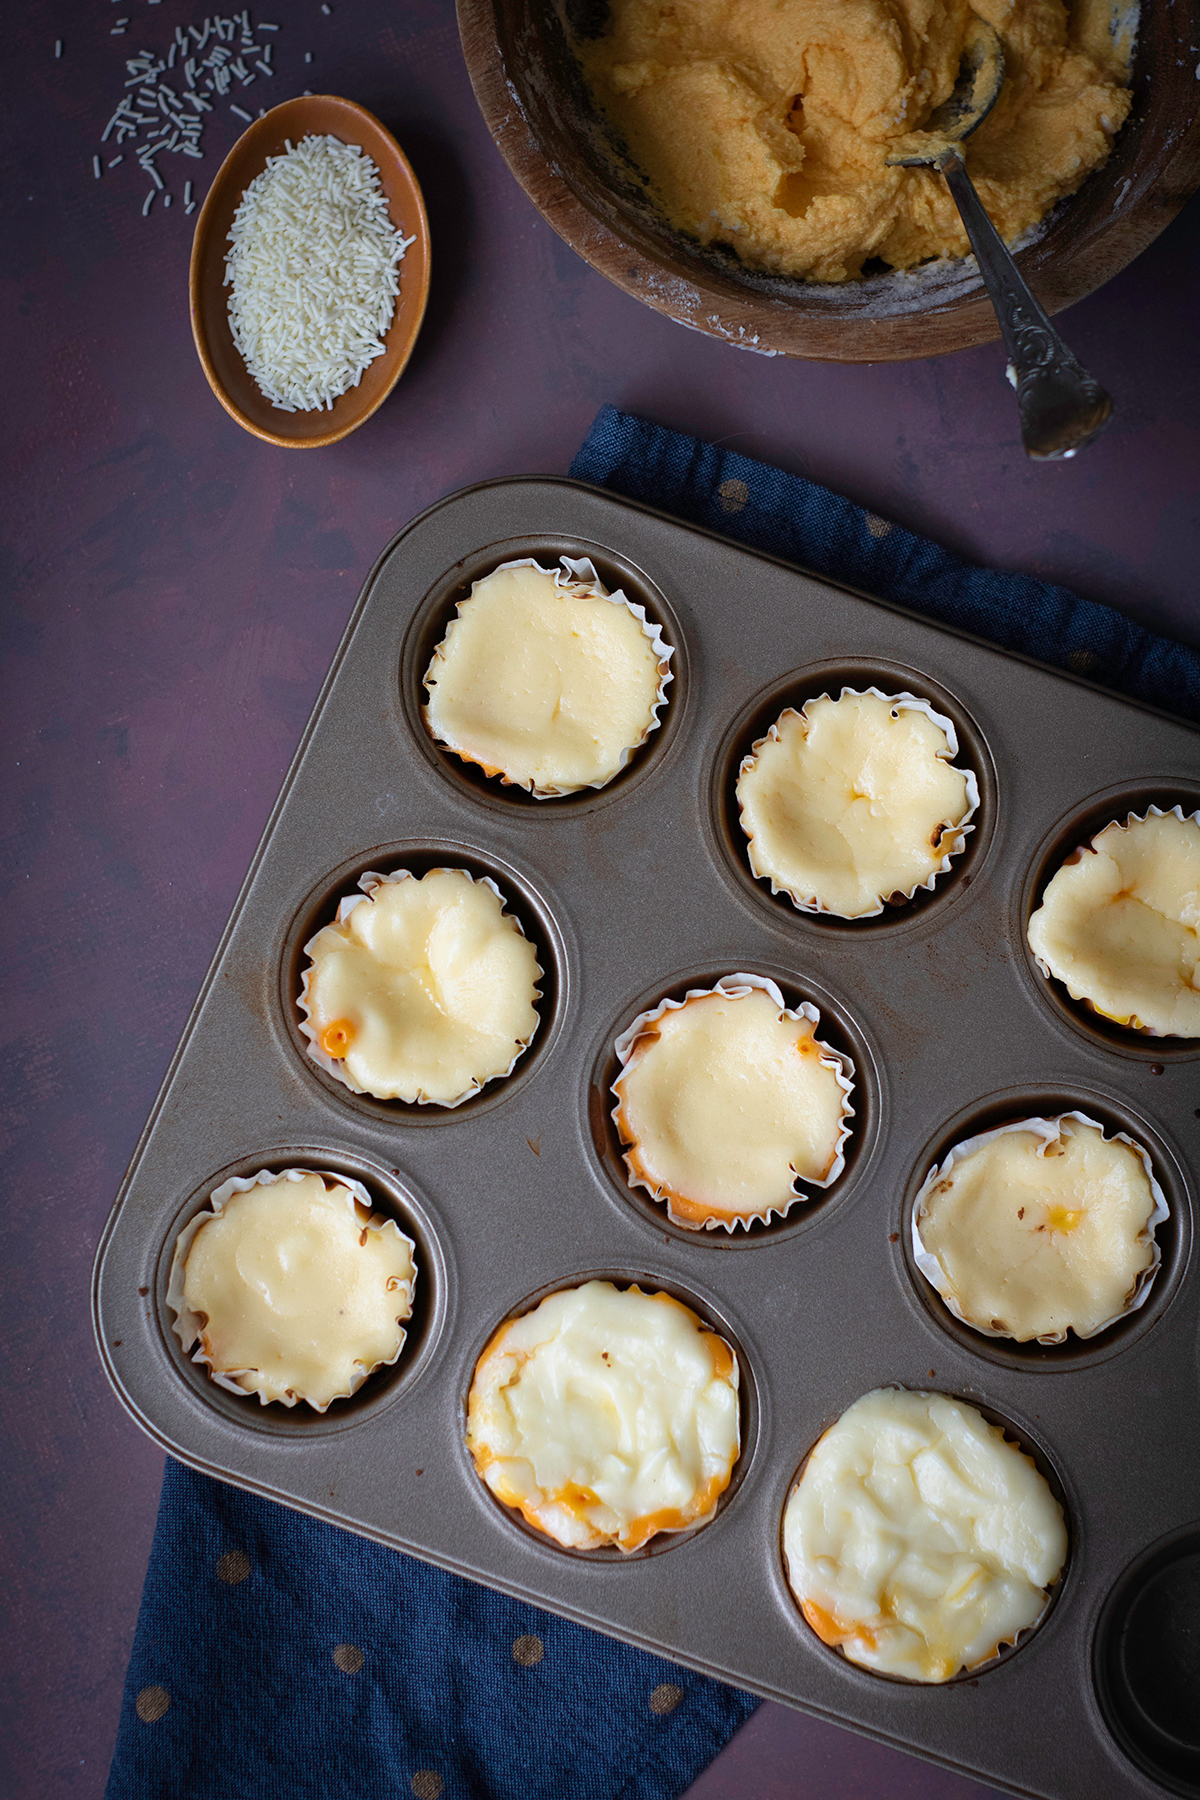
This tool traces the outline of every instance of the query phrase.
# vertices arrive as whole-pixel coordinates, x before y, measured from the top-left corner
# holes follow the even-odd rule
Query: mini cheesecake
[[[225,1183],[177,1240],[168,1287],[175,1332],[186,1353],[199,1343],[192,1359],[207,1366],[214,1380],[229,1391],[292,1407],[301,1400],[322,1414],[334,1399],[349,1397],[380,1366],[396,1363],[405,1341],[404,1321],[411,1316],[416,1273],[413,1244],[393,1222],[373,1213],[361,1183],[292,1168],[278,1175],[268,1171]]]
[[[724,977],[713,989],[691,991],[682,1002],[667,1000],[638,1018],[615,1044],[622,1071],[612,1089],[619,1103],[613,1112],[630,1181],[666,1204],[671,1220],[687,1229],[746,1226],[784,1213],[805,1195],[797,1183],[824,1189],[841,1174],[852,1115],[853,1072],[847,1060],[818,1039],[820,1015],[809,1003],[789,1011],[776,984],[761,977],[741,974]]]
[[[1073,852],[1050,880],[1028,926],[1028,941],[1042,974],[1062,981],[1071,997],[1118,1024],[1155,1036],[1200,1038],[1200,815],[1184,816],[1179,806],[1168,812],[1150,806],[1146,815],[1108,824],[1088,845]]]
[[[310,939],[300,1001],[301,1027],[313,1060],[353,1091],[415,1103],[455,1107],[489,1081],[508,1075],[537,1030],[540,968],[535,950],[505,907],[496,884],[461,869],[433,869],[420,878],[406,871],[361,877],[363,892],[340,902],[336,921]]]
[[[659,723],[658,713],[666,697],[671,651],[642,608],[605,589],[589,561],[564,558],[559,569],[547,570],[530,560],[507,563],[473,585],[436,650],[425,677],[427,727],[438,743],[503,783],[520,786],[542,800],[611,782]]]
[[[1064,1341],[1069,1331],[1089,1339],[1144,1302],[1161,1260],[1154,1229],[1167,1215],[1166,1201],[1145,1151],[1124,1134],[1106,1137],[1102,1126],[1078,1112],[1050,1119],[1032,1118],[1014,1122],[956,1145],[939,1168],[933,1168],[917,1196],[912,1217],[913,1252],[919,1268],[959,1319],[985,1335],[1052,1344]]]
[[[739,1453],[738,1366],[728,1344],[674,1297],[596,1280],[553,1294],[528,1314],[502,1325],[478,1360],[468,1401],[467,1444],[477,1471],[495,1496],[563,1547],[582,1550],[611,1545],[630,1553],[660,1532],[683,1530],[711,1519]]]
[[[959,746],[953,723],[914,696],[844,689],[836,701],[826,694],[807,702],[800,712],[788,707],[741,763],[736,793],[752,872],[771,883],[772,893],[786,893],[798,909],[854,919],[879,915],[886,904],[910,900],[920,888],[931,889],[964,846],[979,799],[975,772],[952,765]]]
[[[1067,1555],[1067,1535],[1061,1508],[1032,1460],[973,1407],[944,1395],[885,1387],[864,1395],[818,1440],[786,1505],[782,1531],[788,1581],[807,1622],[821,1640],[871,1672],[939,1684],[985,1663],[1040,1620]]]

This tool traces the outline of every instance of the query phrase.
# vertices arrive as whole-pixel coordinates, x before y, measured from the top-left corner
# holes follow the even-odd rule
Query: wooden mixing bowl
[[[552,0],[457,0],[460,34],[475,93],[493,137],[516,177],[550,224],[588,262],[625,291],[680,322],[760,353],[849,362],[913,359],[973,346],[998,337],[997,323],[972,261],[933,266],[920,278],[884,272],[836,286],[751,272],[723,245],[702,246],[671,227],[605,153],[605,139]],[[1016,257],[1024,276],[1048,312],[1055,313],[1092,292],[1131,261],[1166,225],[1200,183],[1200,0],[1143,0],[1133,76],[1133,108],[1106,164],[1054,210],[1039,237]],[[586,30],[602,24],[604,0],[566,0],[570,14],[588,11]]]
[[[197,218],[190,264],[189,285],[193,336],[204,372],[219,401],[238,423],[258,437],[282,447],[321,447],[342,439],[375,412],[391,392],[411,355],[424,315],[430,280],[430,238],[422,194],[411,168],[394,138],[369,111],[340,97],[312,95],[294,98],[272,109],[245,130],[220,167]],[[257,387],[233,341],[228,314],[229,289],[224,286],[228,234],[245,189],[264,169],[268,160],[311,133],[333,136],[361,147],[377,166],[392,225],[414,239],[399,265],[400,294],[385,341],[385,354],[370,362],[357,384],[335,399],[332,408],[291,413],[275,407]]]

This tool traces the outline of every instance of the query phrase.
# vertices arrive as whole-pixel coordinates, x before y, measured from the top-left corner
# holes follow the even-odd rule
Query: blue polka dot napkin
[[[755,1709],[756,1698],[168,1461],[106,1800],[472,1800],[675,1800]],[[1200,654],[1146,632],[1116,612],[1034,579],[966,565],[938,547],[801,478],[604,407],[570,473],[845,583],[1195,719],[1200,719]]]
[[[463,1579],[168,1461],[105,1800],[675,1800],[755,1709],[756,1698]]]

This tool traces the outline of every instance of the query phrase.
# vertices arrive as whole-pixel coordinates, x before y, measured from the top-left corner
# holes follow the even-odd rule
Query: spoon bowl
[[[240,426],[266,441],[287,448],[320,447],[340,440],[370,417],[391,393],[413,350],[425,310],[430,280],[430,238],[422,194],[411,168],[395,139],[369,111],[346,99],[330,96],[302,96],[282,103],[251,124],[234,145],[218,171],[197,218],[189,274],[192,333],[204,373],[218,400]],[[370,363],[358,382],[335,400],[331,409],[289,413],[272,405],[253,380],[234,342],[228,316],[229,290],[224,284],[228,234],[245,190],[265,168],[268,160],[309,134],[330,135],[361,148],[376,164],[392,224],[414,240],[399,264],[400,293],[385,340],[385,353]]]

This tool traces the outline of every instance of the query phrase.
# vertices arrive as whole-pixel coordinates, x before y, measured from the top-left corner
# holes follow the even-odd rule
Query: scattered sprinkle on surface
[[[291,412],[331,408],[335,399],[357,383],[370,363],[385,352],[384,336],[392,320],[399,291],[398,264],[414,238],[405,239],[391,224],[376,165],[360,148],[330,136],[311,135],[272,159],[243,195],[231,230],[225,282],[232,290],[228,312],[234,340],[255,383],[276,408]]]
[[[101,163],[99,155],[93,155],[93,169],[95,179],[101,179]]]
[[[196,161],[203,157],[202,136],[215,103],[259,79],[259,74],[276,75],[271,59],[274,43],[257,41],[260,33],[280,31],[279,24],[252,25],[249,7],[232,15],[207,15],[199,25],[177,26],[164,54],[143,48],[125,59],[124,93],[101,135],[101,143],[119,151],[107,164],[112,169],[123,159],[126,144],[134,151],[140,169],[162,190],[156,162],[163,154],[180,154]],[[115,35],[123,34],[130,18],[120,15],[112,28]],[[241,107],[231,109],[248,124],[253,116]],[[185,211],[192,202],[185,196]]]

